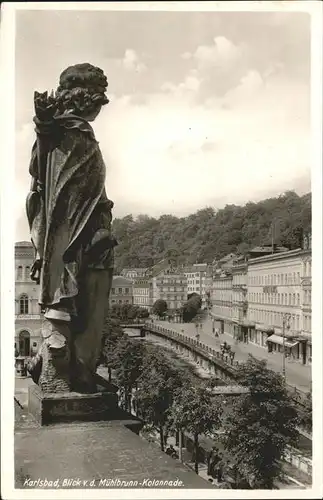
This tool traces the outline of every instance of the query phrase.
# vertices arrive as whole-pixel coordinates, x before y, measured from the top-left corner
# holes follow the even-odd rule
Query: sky
[[[60,73],[69,65],[87,61],[103,69],[109,81],[107,93],[110,101],[93,124],[107,167],[106,186],[108,197],[114,201],[113,217],[143,213],[156,217],[167,212],[181,217],[209,205],[219,209],[227,204],[242,204],[276,195],[291,189],[300,194],[310,191],[310,18],[307,13],[243,12],[182,12],[52,11],[18,11],[16,21],[16,201],[16,240],[29,239],[25,210],[25,201],[30,182],[28,171],[31,147],[35,138],[33,127],[33,90],[43,91],[57,88]]]

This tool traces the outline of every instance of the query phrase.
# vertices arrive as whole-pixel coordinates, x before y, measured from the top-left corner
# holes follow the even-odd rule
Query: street
[[[255,358],[266,360],[268,368],[281,374],[282,370],[283,361],[281,353],[269,353],[266,348],[261,347],[251,343],[246,344],[242,342],[238,342],[230,335],[226,333],[221,334],[217,338],[212,332],[212,322],[209,317],[202,322],[202,328],[199,327],[198,332],[200,336],[200,342],[220,351],[220,344],[225,341],[232,346],[235,353],[235,361],[246,361],[251,353]],[[286,371],[286,382],[291,385],[302,391],[307,392],[311,389],[311,366],[303,365],[296,361],[292,361],[287,358],[285,363]],[[196,334],[196,328],[194,323],[176,323],[154,320],[154,323],[186,335],[195,338]]]

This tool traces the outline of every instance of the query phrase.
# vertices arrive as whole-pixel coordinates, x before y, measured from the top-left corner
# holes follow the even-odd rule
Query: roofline
[[[248,260],[248,266],[251,264],[255,264],[268,261],[278,260],[290,257],[296,257],[300,255],[310,254],[312,253],[311,249],[305,249],[297,248],[299,249],[290,250],[286,252],[281,252],[265,255],[267,256],[262,256],[251,259]]]

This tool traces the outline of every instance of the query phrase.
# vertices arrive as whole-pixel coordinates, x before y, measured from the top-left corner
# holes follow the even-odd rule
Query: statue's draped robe
[[[86,330],[90,312],[86,306],[90,294],[92,303],[99,290],[97,279],[92,277],[93,286],[89,288],[89,273],[93,272],[110,282],[104,298],[107,302],[112,277],[113,259],[113,248],[116,243],[111,235],[111,210],[113,203],[107,198],[105,190],[105,167],[98,143],[95,139],[93,131],[89,123],[75,116],[67,115],[55,118],[49,127],[36,121],[37,140],[33,147],[30,168],[32,184],[27,200],[27,211],[32,241],[38,255],[42,260],[42,270],[40,276],[40,295],[39,302],[44,311],[58,311],[66,321],[71,321],[80,334]],[[96,360],[90,362],[93,369]],[[93,352],[98,352],[98,345]]]
[[[36,128],[39,142],[44,141],[47,151],[43,154],[45,165],[41,166],[45,171],[44,178],[45,182],[43,198],[36,188],[39,177],[39,158],[41,154],[37,141],[33,147],[30,171],[33,179],[31,192],[27,201],[27,209],[32,241],[39,255],[44,260],[40,281],[40,305],[44,308],[58,308],[73,316],[78,316],[77,301],[79,290],[79,282],[86,267],[103,268],[112,267],[111,249],[115,244],[111,234],[111,210],[113,203],[107,198],[105,190],[105,167],[100,149],[89,124],[79,118],[67,115],[57,118],[54,137],[42,136],[41,125]]]

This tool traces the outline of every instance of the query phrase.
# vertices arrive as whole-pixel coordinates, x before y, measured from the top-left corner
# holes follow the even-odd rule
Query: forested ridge
[[[274,242],[292,249],[300,246],[303,231],[307,232],[311,231],[311,193],[301,196],[292,191],[288,191],[282,195],[257,202],[249,202],[243,206],[233,205],[227,205],[222,209],[217,210],[212,207],[203,208],[195,213],[185,217],[178,217],[166,214],[156,218],[145,215],[140,215],[136,218],[131,215],[114,219],[112,229],[118,242],[115,259],[115,270],[118,274],[124,267],[149,267],[163,258],[172,250],[176,250],[182,262],[188,264],[199,262],[211,262],[216,258],[218,259],[231,252],[244,253],[254,246],[266,244],[270,244],[272,240],[272,227],[274,222]]]

